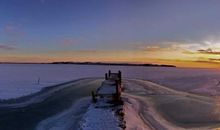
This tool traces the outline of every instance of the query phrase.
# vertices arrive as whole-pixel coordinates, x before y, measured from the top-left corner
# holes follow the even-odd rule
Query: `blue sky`
[[[196,51],[200,49],[206,49],[211,48],[212,50],[219,51],[220,19],[220,1],[216,0],[166,0],[104,0],[63,0],[0,0],[0,7],[0,53],[11,56],[19,54],[27,55],[34,53],[36,56],[53,51],[66,51],[99,50],[113,51],[122,50],[127,51],[142,50],[146,48],[155,48],[155,46],[161,48],[169,48],[174,45],[183,47],[190,51]]]
[[[56,42],[62,42],[63,39],[71,39],[80,41],[84,44],[76,45],[71,49],[92,49],[92,48],[106,49],[110,48],[113,49],[120,43],[131,42],[135,41],[140,38],[145,39],[145,36],[138,35],[137,31],[141,30],[144,31],[141,26],[134,22],[139,19],[144,20],[146,15],[144,10],[142,10],[146,7],[141,4],[137,4],[133,1],[129,2],[123,1],[119,2],[115,1],[85,1],[63,0],[62,1],[58,0],[10,0],[4,1],[0,5],[1,12],[5,12],[1,17],[0,27],[4,29],[8,26],[11,26],[16,29],[11,31],[17,31],[24,34],[22,36],[13,38],[22,47],[23,46],[27,47],[27,44],[31,44],[38,48],[44,48],[59,49],[60,45],[56,45]],[[1,42],[10,42],[12,38],[3,32],[1,39]],[[146,4],[148,2],[140,2]],[[139,7],[144,8],[139,10]],[[33,44],[29,42],[34,42]]]

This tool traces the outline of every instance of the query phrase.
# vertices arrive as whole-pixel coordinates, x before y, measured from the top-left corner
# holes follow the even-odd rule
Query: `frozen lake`
[[[182,68],[176,68],[154,67],[149,67],[127,66],[112,66],[90,65],[67,65],[45,64],[0,64],[0,98],[5,99],[14,98],[36,92],[41,90],[41,88],[76,79],[88,77],[104,77],[104,73],[111,69],[112,71],[116,71],[121,70],[124,78],[134,78],[148,80],[179,90],[198,92],[203,91],[212,91],[212,89],[217,87],[220,80],[220,70],[210,69],[204,69]],[[40,79],[39,85],[38,82],[39,77]]]

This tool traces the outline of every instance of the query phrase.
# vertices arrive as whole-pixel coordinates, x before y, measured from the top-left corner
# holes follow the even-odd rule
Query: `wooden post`
[[[109,74],[105,73],[105,80],[108,80],[108,75]]]
[[[111,70],[108,71],[108,75],[110,78],[111,72]]]
[[[121,79],[122,77],[120,69],[118,72],[119,79],[120,85],[121,83]]]
[[[117,80],[115,81],[116,83],[116,100],[119,101],[120,96],[119,89],[119,85]]]
[[[92,101],[95,103],[97,101],[94,91],[92,91]]]
[[[40,77],[38,77],[37,85],[38,84],[39,86],[40,82]]]

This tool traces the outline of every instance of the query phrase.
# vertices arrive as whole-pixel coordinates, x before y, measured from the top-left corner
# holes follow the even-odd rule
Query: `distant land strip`
[[[101,65],[116,66],[138,66],[153,67],[177,67],[173,65],[157,64],[143,64],[127,63],[115,63],[99,62],[59,62],[43,63],[28,63],[24,62],[26,63],[9,62],[0,62],[0,64],[69,64],[84,65]]]
[[[86,65],[104,65],[119,66],[148,66],[163,67],[177,67],[173,65],[156,64],[140,64],[126,63],[112,63],[98,62],[54,62],[50,64],[71,64]]]

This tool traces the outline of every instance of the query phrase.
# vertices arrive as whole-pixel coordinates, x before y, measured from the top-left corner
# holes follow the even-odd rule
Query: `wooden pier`
[[[93,90],[92,95],[93,102],[97,102],[97,100],[102,99],[106,99],[108,101],[116,104],[120,102],[121,100],[122,85],[121,84],[122,80],[121,77],[122,79],[121,71],[118,71],[118,73],[112,73],[109,69],[108,73],[105,74],[105,79],[102,83],[102,84],[96,91],[95,93]]]
[[[121,130],[125,130],[126,126],[126,122],[124,120],[124,104],[121,98],[122,88],[122,76],[121,71],[118,71],[118,73],[113,73],[109,70],[105,75],[105,79],[102,83],[100,87],[95,91],[92,91],[92,100],[93,102],[89,107],[85,115],[84,116],[84,122],[82,126],[81,125],[82,130],[94,129],[103,129],[110,130],[114,129]]]

